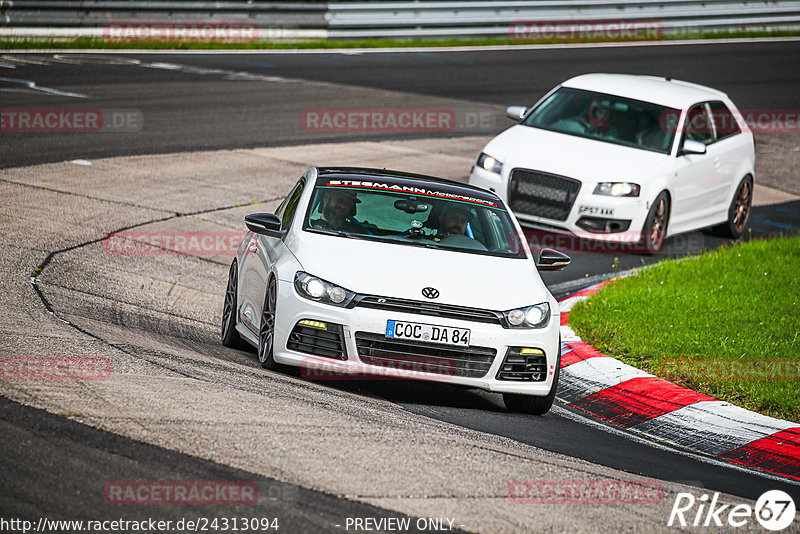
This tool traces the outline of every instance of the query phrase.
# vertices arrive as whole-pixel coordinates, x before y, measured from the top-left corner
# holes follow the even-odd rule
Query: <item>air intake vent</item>
[[[538,382],[545,381],[547,374],[547,364],[545,354],[541,349],[532,348],[510,347],[496,377],[497,380],[525,381]]]
[[[310,320],[300,320],[290,334],[287,344],[287,349],[317,356],[346,360],[346,351],[343,340],[342,325]]]
[[[365,364],[419,372],[464,377],[479,378],[487,375],[496,354],[496,349],[472,346],[467,347],[443,345],[387,338],[381,335],[361,332],[356,332],[355,337],[359,357]]]

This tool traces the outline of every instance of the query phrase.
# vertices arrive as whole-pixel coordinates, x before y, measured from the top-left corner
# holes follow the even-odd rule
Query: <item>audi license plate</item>
[[[470,334],[470,330],[466,329],[400,321],[391,320],[387,321],[386,338],[405,339],[417,341],[464,346],[469,346]]]

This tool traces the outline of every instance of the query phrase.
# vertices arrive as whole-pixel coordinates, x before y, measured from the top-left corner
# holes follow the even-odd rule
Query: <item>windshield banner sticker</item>
[[[437,191],[421,187],[391,183],[366,181],[348,180],[329,180],[325,187],[336,187],[359,188],[382,190],[404,193],[409,193],[474,203],[494,208],[498,207],[497,203],[487,200],[444,191]]]

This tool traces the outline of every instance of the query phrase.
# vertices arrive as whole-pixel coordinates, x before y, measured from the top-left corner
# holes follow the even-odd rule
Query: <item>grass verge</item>
[[[121,40],[98,38],[0,38],[0,49],[34,49],[38,50],[55,49],[89,49],[206,50],[248,50],[259,49],[270,50],[293,49],[324,49],[438,47],[544,44],[568,44],[609,42],[601,40],[588,41],[571,39],[525,40],[506,38],[456,39],[380,39],[358,40],[321,40],[279,41],[259,40],[230,42],[216,41],[168,40]],[[776,30],[774,31],[741,31],[695,32],[676,36],[664,35],[663,41],[677,41],[689,39],[721,39],[783,37],[800,36],[800,30]]]
[[[605,353],[632,365],[689,388],[767,415],[800,422],[800,266],[800,236],[751,241],[718,249],[703,255],[662,262],[605,288],[598,294],[574,307],[570,314],[570,326],[586,341]]]

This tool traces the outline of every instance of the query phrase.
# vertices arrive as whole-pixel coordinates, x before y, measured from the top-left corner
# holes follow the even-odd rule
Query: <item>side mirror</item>
[[[282,238],[284,233],[281,230],[281,222],[277,215],[269,213],[256,213],[245,216],[245,223],[249,230],[255,233],[268,236]]]
[[[527,110],[527,108],[523,106],[511,106],[507,108],[505,113],[507,117],[513,120],[518,121],[523,117]]]
[[[693,140],[688,139],[684,141],[684,142],[679,155],[692,154],[705,154],[707,150],[706,145],[701,142]]]
[[[540,252],[539,258],[536,265],[539,271],[560,271],[570,264],[571,260],[567,255],[552,249],[547,248],[543,248]]]

